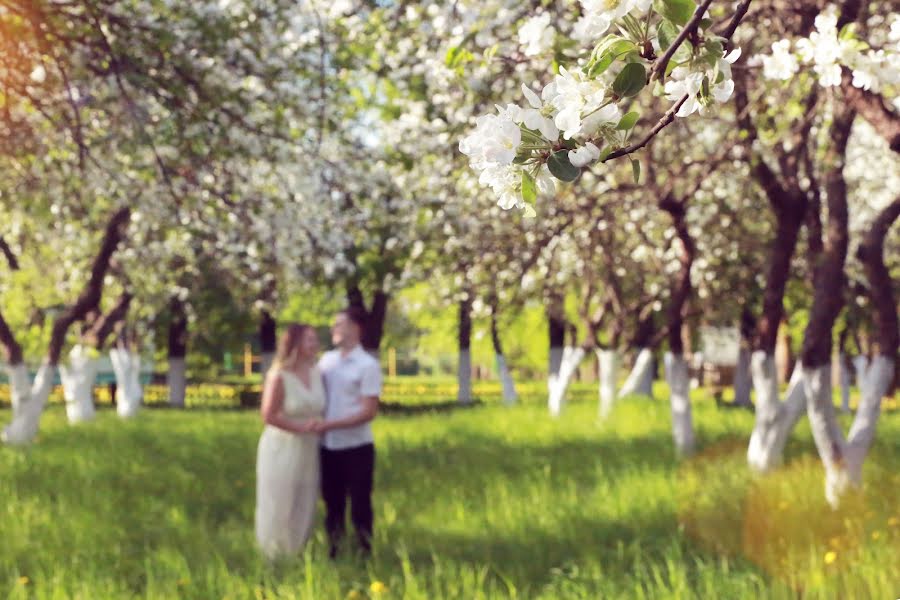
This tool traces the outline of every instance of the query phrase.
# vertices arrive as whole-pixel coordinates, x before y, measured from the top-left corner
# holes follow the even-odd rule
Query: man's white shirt
[[[325,418],[329,420],[346,418],[362,411],[361,398],[368,396],[380,397],[382,389],[382,376],[379,362],[358,345],[344,357],[339,349],[328,351],[319,360],[318,367],[323,377],[326,394]],[[351,448],[373,443],[373,436],[370,423],[366,422],[355,427],[331,430],[323,435],[322,446],[334,450]]]

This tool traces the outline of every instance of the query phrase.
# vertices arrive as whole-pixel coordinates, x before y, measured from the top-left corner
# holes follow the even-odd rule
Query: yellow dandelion
[[[873,540],[877,540],[881,537],[881,533],[879,531],[876,531],[872,532],[871,536]]]
[[[840,538],[836,537],[832,537],[829,541],[829,545],[834,548],[838,548],[840,545]]]
[[[888,520],[888,525],[892,526],[892,527],[896,526],[900,523],[900,519],[897,518],[899,517],[890,517]]]
[[[26,576],[22,576],[18,578],[17,583],[21,585],[27,585],[30,581],[29,577]]]
[[[362,600],[364,597],[362,593],[355,589],[350,591],[347,595],[347,600]]]
[[[387,586],[381,581],[373,581],[370,586],[370,591],[376,595],[380,595],[386,593],[388,590]]]
[[[835,562],[837,558],[837,553],[833,551],[830,551],[825,554],[824,559],[825,564],[829,565]]]

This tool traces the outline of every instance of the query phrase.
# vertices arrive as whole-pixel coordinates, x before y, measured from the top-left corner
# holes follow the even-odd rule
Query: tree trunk
[[[122,238],[123,231],[130,218],[130,208],[124,207],[114,213],[107,225],[98,255],[94,258],[89,279],[84,289],[73,305],[64,310],[56,319],[53,326],[47,356],[48,363],[54,366],[58,364],[68,331],[72,324],[85,318],[90,312],[98,309],[102,298],[103,283],[109,269],[112,257]]]
[[[492,305],[491,320],[491,332],[493,347],[495,352],[498,374],[501,382],[504,405],[512,405],[516,403],[518,399],[513,380],[504,356],[498,329],[496,310],[496,306]]]
[[[29,389],[27,368],[22,364],[12,366],[10,370],[10,382],[14,388],[13,396],[18,398],[19,409],[15,411],[12,422],[5,427],[0,437],[1,442],[12,445],[24,445],[33,441],[38,432],[41,415],[53,386],[55,366],[45,362],[39,369],[33,383]]]
[[[826,242],[823,253],[814,268],[815,291],[808,325],[805,331],[801,356],[804,386],[808,398],[807,410],[817,448],[825,467],[825,488],[827,501],[836,507],[849,484],[860,484],[862,460],[865,454],[859,452],[852,439],[847,444],[836,418],[832,394],[830,357],[832,353],[832,332],[834,324],[844,305],[845,274],[844,267],[849,240],[846,188],[843,172],[845,151],[855,113],[845,105],[837,109],[831,130],[832,145],[828,156],[830,167],[826,175],[828,214]],[[865,418],[858,414],[854,424]],[[896,328],[896,314],[894,306],[894,322]],[[874,420],[870,427],[874,433]]]
[[[683,334],[684,323],[684,310],[691,293],[691,270],[695,255],[695,244],[689,233],[686,220],[688,198],[678,200],[670,195],[660,201],[660,207],[670,215],[681,247],[679,259],[680,268],[673,284],[668,310],[668,339],[670,351],[664,358],[666,379],[669,385],[673,435],[677,452],[682,456],[689,456],[693,451],[695,445],[690,402],[688,366],[685,357]]]
[[[277,329],[276,322],[272,316],[268,311],[262,310],[261,319],[259,332],[261,352],[261,374],[264,379],[274,359],[277,347]]]
[[[790,434],[806,407],[806,398],[802,378],[800,363],[798,363],[790,380],[784,402],[779,400],[779,387],[775,364],[774,356],[761,351],[755,351],[751,359],[752,378],[756,396],[754,428],[749,442],[747,456],[749,466],[755,471],[764,473],[773,470],[782,463],[783,451]]]
[[[347,297],[349,305],[361,311],[365,316],[366,321],[361,341],[363,348],[373,355],[378,356],[386,317],[389,295],[379,289],[375,292],[373,296],[371,309],[367,308],[362,292],[356,283],[350,282],[347,287]]]
[[[566,337],[566,320],[564,314],[562,299],[558,297],[552,297],[545,309],[548,322],[549,345],[548,390],[552,389],[554,383],[559,377],[562,363]]]
[[[735,396],[734,405],[744,407],[752,408],[751,395],[752,384],[751,371],[751,350],[742,343],[738,356],[733,383]]]
[[[900,337],[900,328],[890,276],[883,259],[884,239],[893,222],[900,216],[900,196],[878,215],[857,252],[868,279],[878,351],[868,368],[859,368],[860,403],[848,436],[845,441],[831,401],[831,382],[827,375],[827,364],[821,365],[821,350],[831,340],[825,340],[821,332],[822,322],[808,328],[804,346],[804,357],[809,356],[811,361],[820,361],[806,372],[807,389],[812,396],[808,409],[816,445],[825,468],[825,484],[826,498],[832,506],[837,506],[848,489],[862,485],[862,467],[875,435],[882,400],[893,380]],[[827,274],[832,273],[837,262],[843,260],[842,251],[846,253],[846,210],[846,197],[841,195],[843,179],[837,170],[829,188],[829,250],[820,266],[824,273],[815,297],[812,314],[824,320],[837,318],[831,314],[840,308],[832,297],[838,283],[826,281]]]
[[[130,418],[135,416],[139,410],[142,399],[142,387],[140,381],[140,354],[128,348],[124,343],[119,346],[110,350],[110,356],[116,379],[116,392],[115,401],[118,415],[123,418]]]
[[[652,350],[648,348],[640,348],[638,352],[634,365],[625,382],[619,392],[618,397],[621,398],[632,395],[644,395],[652,397],[652,386],[648,393],[647,385],[648,379],[652,385],[653,375],[653,367],[654,359]]]
[[[861,354],[856,356],[852,359],[854,377],[858,388],[861,389],[869,367],[869,360],[867,356]]]
[[[59,365],[60,375],[66,407],[66,414],[71,424],[93,420],[95,416],[95,410],[93,398],[93,388],[98,368],[98,361],[95,355],[96,350],[79,344],[73,347],[69,355],[69,365]]]
[[[842,351],[838,356],[839,369],[838,376],[838,380],[840,388],[841,398],[841,411],[846,414],[851,413],[850,400],[850,390],[852,378],[852,372],[850,366],[850,358]]]
[[[132,298],[128,292],[124,292],[110,311],[100,315],[90,324],[85,335],[85,344],[76,345],[71,351],[69,357],[69,365],[60,365],[60,376],[63,388],[67,416],[70,423],[76,423],[93,420],[95,413],[93,390],[99,365],[99,356],[107,338],[112,332],[116,325],[124,319],[129,308]]]
[[[168,371],[167,375],[169,392],[170,406],[181,408],[185,407],[186,381],[186,360],[188,336],[188,323],[184,305],[179,299],[173,299],[170,304],[171,318],[168,335]]]
[[[689,394],[689,387],[688,366],[683,356],[679,356],[669,352],[664,357],[666,379],[670,389],[670,402],[672,418],[672,429],[676,450],[680,456],[688,456],[694,452],[695,443]]]
[[[611,413],[614,407],[616,398],[616,390],[620,361],[618,353],[615,349],[598,349],[597,352],[598,363],[600,372],[599,383],[599,415],[601,419],[606,419]]]
[[[551,387],[548,402],[548,408],[551,416],[560,416],[568,388],[574,376],[586,353],[584,347],[580,347],[565,346],[559,374]]]
[[[804,221],[806,202],[802,197],[792,197],[785,195],[776,205],[777,231],[772,243],[772,248],[769,260],[766,285],[763,297],[763,311],[758,323],[756,349],[768,353],[774,353],[777,339],[779,325],[784,317],[783,299],[790,270],[790,263],[796,247],[799,231]]]
[[[472,376],[471,353],[470,349],[472,324],[471,318],[472,302],[471,297],[467,295],[467,298],[459,302],[458,339],[459,356],[458,363],[458,390],[457,401],[464,405],[472,403]]]
[[[55,319],[45,360],[39,369],[29,393],[25,393],[24,389],[27,384],[27,370],[23,382],[21,372],[16,375],[16,384],[21,389],[13,395],[19,396],[18,410],[14,410],[13,420],[4,430],[2,436],[3,441],[10,444],[25,444],[31,442],[37,434],[43,409],[51,392],[54,373],[58,365],[67,334],[72,324],[87,317],[91,313],[98,310],[102,298],[103,284],[110,267],[112,256],[121,241],[124,230],[130,218],[130,208],[125,207],[116,211],[107,223],[98,253],[92,262],[89,279],[78,298]],[[15,370],[22,362],[21,350],[4,320],[0,316],[0,338],[3,342],[11,369]],[[83,388],[85,383],[79,383],[78,387]]]

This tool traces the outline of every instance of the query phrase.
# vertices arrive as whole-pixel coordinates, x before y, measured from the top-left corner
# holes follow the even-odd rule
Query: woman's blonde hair
[[[269,370],[276,371],[282,368],[286,362],[288,362],[296,351],[306,331],[315,329],[310,325],[303,323],[289,323],[280,338],[276,354],[271,366]]]

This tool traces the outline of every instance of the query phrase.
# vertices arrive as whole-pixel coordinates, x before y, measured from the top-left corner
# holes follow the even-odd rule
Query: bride
[[[300,551],[311,534],[319,489],[319,435],[312,432],[312,423],[322,415],[325,399],[323,384],[316,363],[319,344],[315,331],[310,325],[290,324],[282,335],[274,362],[266,377],[262,399],[261,412],[265,427],[259,442],[257,458],[257,488],[255,526],[257,541],[264,554],[270,559]]]

